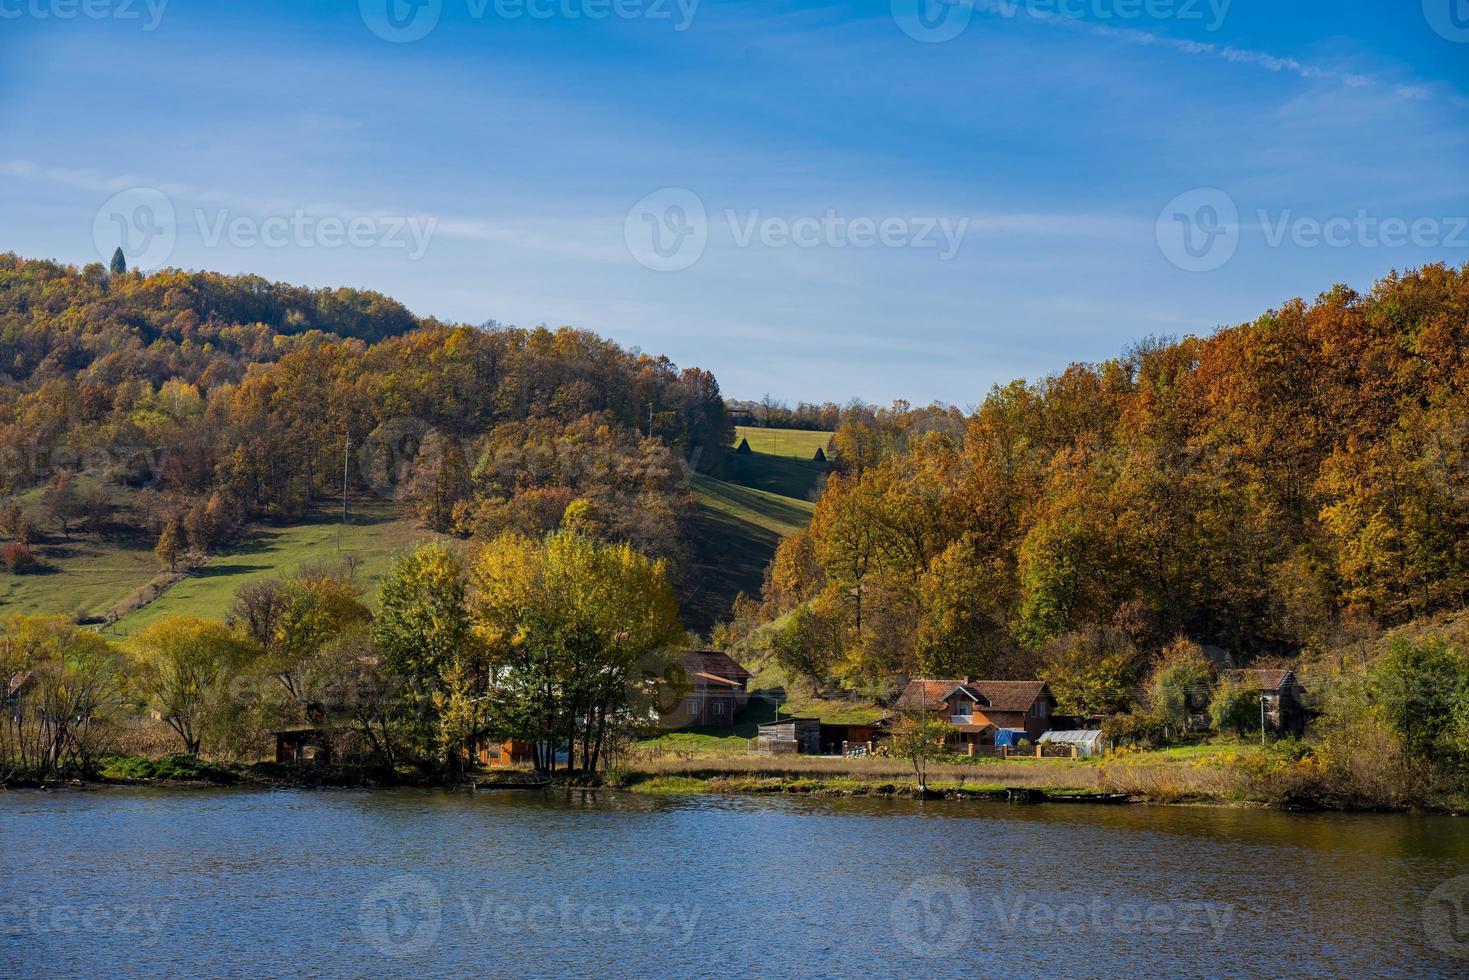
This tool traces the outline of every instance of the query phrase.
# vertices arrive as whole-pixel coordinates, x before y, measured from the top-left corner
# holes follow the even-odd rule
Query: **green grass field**
[[[352,504],[350,524],[342,525],[339,513],[323,510],[305,523],[284,527],[262,527],[227,554],[216,556],[200,569],[171,588],[158,599],[119,621],[109,632],[130,633],[165,615],[182,614],[223,619],[237,589],[243,584],[269,576],[291,573],[312,562],[338,565],[345,562],[355,566],[355,577],[364,586],[365,598],[371,605],[375,584],[395,556],[431,534],[402,518],[393,503],[376,500]]]
[[[0,615],[63,614],[69,616],[100,616],[151,580],[159,571],[151,543],[138,538],[121,541],[100,540],[95,537],[77,534],[71,542],[57,540],[36,546],[34,550],[43,563],[41,570],[33,574],[0,576]]]
[[[808,523],[814,506],[806,501],[700,475],[695,478],[693,487],[698,507],[695,516],[695,534],[699,551],[701,579],[697,601],[686,612],[686,625],[703,631],[723,617],[737,594],[759,595],[764,572],[782,538],[803,528]]]
[[[830,454],[830,442],[834,433],[826,431],[815,431],[745,426],[737,426],[733,445],[738,446],[741,441],[747,439],[753,453],[804,460],[812,460],[818,448]]]

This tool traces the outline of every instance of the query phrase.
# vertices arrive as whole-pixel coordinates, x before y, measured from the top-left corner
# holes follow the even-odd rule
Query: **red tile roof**
[[[1048,690],[1044,681],[1008,681],[980,680],[968,682],[964,679],[916,679],[911,681],[894,704],[895,711],[915,710],[921,705],[928,711],[942,711],[943,699],[957,688],[962,687],[981,696],[992,710],[1002,712],[1027,712]]]

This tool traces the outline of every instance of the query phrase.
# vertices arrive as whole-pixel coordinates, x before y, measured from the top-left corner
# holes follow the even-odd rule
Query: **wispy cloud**
[[[579,241],[575,229],[586,229],[586,222],[568,223],[565,236],[547,235],[544,222],[537,221],[534,231],[517,222],[495,223],[476,218],[422,213],[407,214],[384,208],[363,208],[326,201],[307,202],[281,197],[259,197],[134,174],[104,175],[90,170],[42,165],[28,160],[0,160],[0,176],[56,183],[86,191],[110,194],[141,187],[158,190],[176,203],[260,213],[298,211],[317,216],[329,215],[346,219],[362,217],[377,220],[392,218],[412,218],[434,222],[434,234],[472,241],[509,246],[574,257],[601,260],[626,260],[626,251],[612,246],[600,247]]]
[[[1215,58],[1236,64],[1254,66],[1274,73],[1289,74],[1303,79],[1333,82],[1348,88],[1359,89],[1373,88],[1388,91],[1401,98],[1416,101],[1441,100],[1460,108],[1469,107],[1469,99],[1439,85],[1423,84],[1406,85],[1355,72],[1342,71],[1263,51],[1167,36],[1135,28],[1119,28],[1074,17],[1033,11],[1019,0],[952,0],[958,3],[971,2],[977,11],[1010,20],[1022,12],[1031,21],[1061,28],[1082,31],[1100,37],[1140,46],[1154,47],[1191,55]]]

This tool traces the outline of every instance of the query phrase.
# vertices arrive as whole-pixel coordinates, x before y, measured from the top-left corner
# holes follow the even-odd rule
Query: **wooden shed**
[[[276,742],[275,761],[280,764],[291,765],[328,765],[332,762],[333,752],[332,740],[328,732],[313,726],[296,726],[274,732]]]
[[[821,754],[821,721],[813,718],[790,718],[761,724],[758,727],[757,748],[762,751],[780,754]]]
[[[823,754],[836,755],[844,755],[856,750],[871,752],[875,747],[876,741],[887,732],[880,721],[867,724],[831,724],[823,722],[821,726],[821,744]]]

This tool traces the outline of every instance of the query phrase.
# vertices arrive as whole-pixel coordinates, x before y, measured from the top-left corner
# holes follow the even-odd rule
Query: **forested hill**
[[[1341,287],[1204,338],[1143,342],[1113,361],[1074,365],[1043,381],[998,386],[968,420],[943,409],[898,409],[844,420],[835,439],[847,474],[833,477],[806,533],[787,539],[776,558],[762,610],[743,609],[735,634],[778,631],[773,642],[790,668],[813,678],[873,682],[896,671],[937,676],[1046,676],[1081,670],[1097,685],[1124,687],[1144,660],[1180,635],[1247,659],[1319,647],[1359,624],[1388,625],[1469,603],[1469,270],[1433,266],[1384,279],[1366,296]]]
[[[249,521],[295,521],[321,499],[341,496],[345,453],[349,494],[394,498],[427,529],[482,537],[510,527],[532,533],[563,524],[570,505],[580,528],[669,559],[675,578],[695,589],[687,530],[691,522],[690,461],[716,462],[732,434],[714,375],[623,348],[583,330],[460,327],[417,317],[387,296],[348,289],[314,290],[249,277],[167,270],[148,275],[0,256],[0,490],[12,500],[0,515],[0,534],[19,547],[68,537],[84,526],[97,535],[141,533],[162,541],[160,554],[203,555],[228,545]]]

